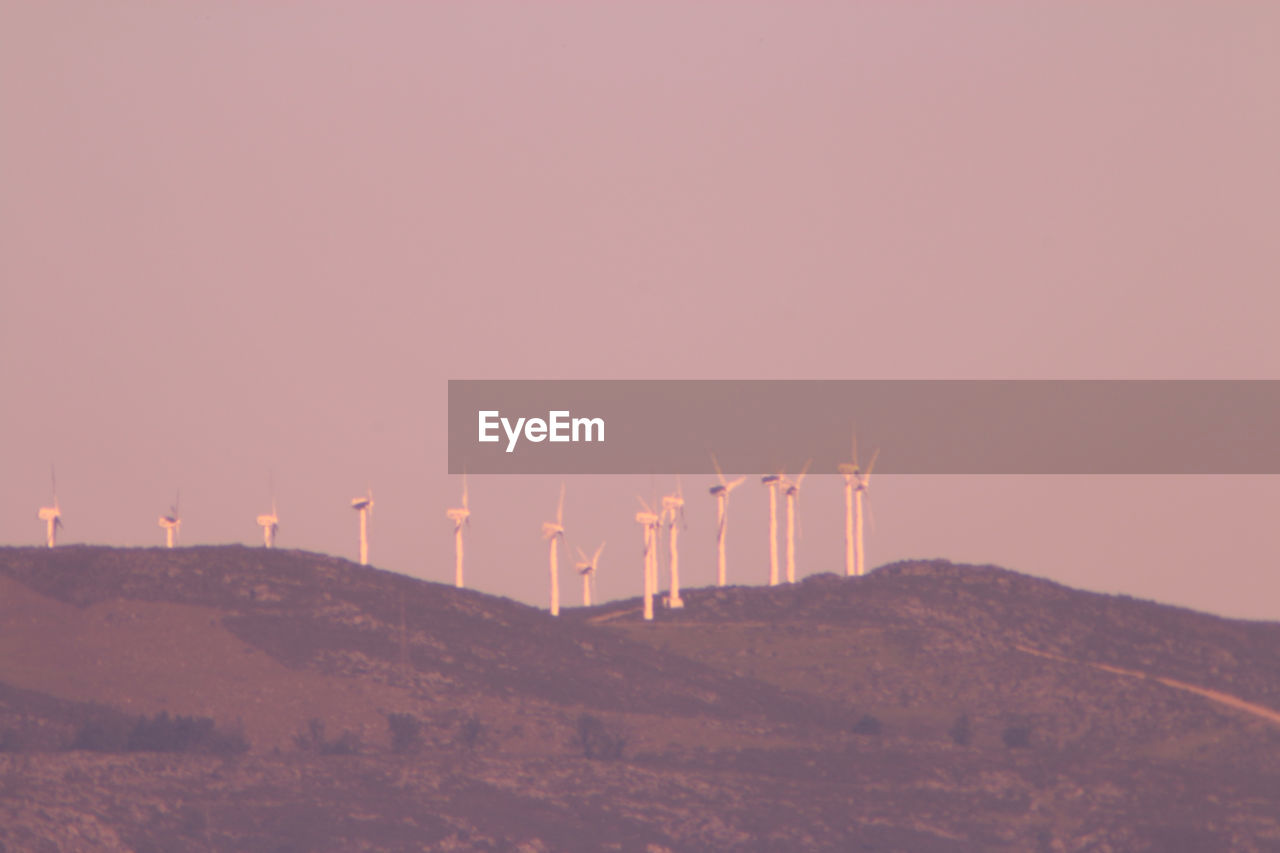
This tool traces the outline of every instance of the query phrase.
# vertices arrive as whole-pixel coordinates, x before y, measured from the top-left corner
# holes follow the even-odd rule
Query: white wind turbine
[[[52,548],[56,546],[56,531],[62,526],[61,513],[56,491],[56,476],[51,465],[51,479],[53,495],[53,505],[49,507],[41,507],[38,511],[38,518],[46,522],[47,530],[46,536],[47,547]]]
[[[454,522],[456,564],[455,573],[455,586],[462,589],[464,585],[463,566],[463,525],[469,526],[469,517],[468,492],[466,476],[464,473],[463,478],[462,507],[448,509],[446,513],[447,517]]]
[[[350,503],[351,508],[359,513],[360,535],[360,565],[368,565],[368,527],[374,504],[372,496],[371,487],[367,487],[365,496],[353,498]]]
[[[595,581],[595,576],[599,557],[605,546],[603,542],[589,559],[580,547],[578,551],[580,560],[575,566],[583,580],[583,607],[591,606]]]
[[[558,566],[557,553],[557,543],[564,536],[563,514],[565,491],[565,486],[562,480],[556,522],[544,522],[542,526],[543,538],[550,541],[550,579],[551,583],[550,598],[550,612],[552,616],[558,616],[559,610]]]
[[[683,601],[680,596],[678,540],[679,531],[684,522],[682,487],[677,479],[677,492],[663,497],[662,502],[662,514],[669,532],[670,562],[670,589],[668,603],[669,608],[683,608]]]
[[[761,481],[769,490],[770,505],[769,522],[770,564],[769,585],[773,586],[779,583],[777,543],[777,490],[782,478],[780,474],[762,476]]]
[[[712,460],[719,480],[719,484],[710,488],[710,494],[717,498],[718,518],[717,538],[718,556],[718,586],[723,587],[727,581],[725,544],[727,528],[727,503],[729,495],[734,489],[745,481],[745,477],[740,477],[732,481],[726,481],[716,459],[712,455]]]
[[[657,537],[660,521],[659,517],[642,498],[637,498],[645,509],[635,514],[635,520],[642,525],[644,538],[644,560],[643,605],[644,619],[650,622],[653,618],[653,599],[656,592],[657,558]]]
[[[796,583],[795,536],[795,519],[800,487],[806,475],[812,460],[808,460],[805,464],[794,483],[783,479],[783,483],[785,490],[787,515],[786,532],[786,567],[788,583]]]
[[[858,461],[856,434],[852,441],[853,462],[838,464],[838,471],[844,476],[845,486],[846,518],[846,576],[860,576],[865,573],[863,542],[863,496],[868,488],[872,470],[879,452],[878,448],[873,454],[865,471],[860,468]]]
[[[171,506],[170,513],[159,517],[157,525],[166,530],[166,547],[172,549],[175,544],[182,521],[180,513],[180,491],[175,499],[175,504]]]
[[[274,548],[275,537],[279,527],[276,501],[273,495],[271,513],[257,516],[257,523],[263,528],[264,540],[264,546],[267,548]]]

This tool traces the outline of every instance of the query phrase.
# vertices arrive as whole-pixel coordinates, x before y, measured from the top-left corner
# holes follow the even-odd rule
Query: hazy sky
[[[1279,378],[1280,6],[1272,2],[666,3],[220,3],[0,3],[0,543],[39,544],[54,461],[69,543],[161,544],[156,519],[181,488],[184,543],[258,542],[273,475],[281,516],[280,544],[354,557],[358,524],[347,502],[371,483],[376,500],[371,552],[375,565],[432,580],[452,582],[451,507],[461,485],[446,472],[446,380],[458,378]],[[1236,616],[1280,619],[1276,477],[883,477],[872,483],[871,565],[909,556],[992,562],[1085,588],[1122,592]],[[558,478],[475,477],[468,545],[469,585],[545,607],[547,567],[539,524],[553,515]],[[635,497],[675,485],[641,478],[577,477],[569,479],[566,524],[569,547],[607,542],[598,582],[604,597],[638,594],[642,577]],[[842,482],[832,475],[808,479],[802,504],[801,574],[842,569]],[[751,482],[733,494],[729,538],[731,579],[759,583],[767,574],[765,489]],[[714,504],[703,482],[686,481],[685,584],[712,582]],[[577,577],[565,566],[562,598],[577,602]]]

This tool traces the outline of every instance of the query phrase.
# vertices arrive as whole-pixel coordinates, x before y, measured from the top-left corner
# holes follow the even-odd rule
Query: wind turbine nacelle
[[[367,498],[356,498],[351,500],[351,507],[355,510],[363,510],[368,508],[372,504],[371,500]]]
[[[860,468],[857,464],[845,463],[841,463],[837,467],[838,472],[847,476],[859,476],[861,472]]]
[[[179,519],[172,517],[161,516],[158,520],[158,525],[162,527],[175,527],[180,523]]]
[[[710,494],[714,496],[719,496],[727,491],[725,486],[721,485],[716,485],[709,489]]]
[[[278,521],[277,517],[270,515],[261,515],[257,517],[257,523],[261,526],[265,527],[269,526],[273,527],[277,525]]]
[[[766,485],[770,485],[779,482],[781,478],[777,475],[768,475],[761,478],[761,483]]]
[[[48,507],[41,507],[38,512],[38,518],[43,521],[47,521],[59,518],[60,516],[60,511],[58,508]]]

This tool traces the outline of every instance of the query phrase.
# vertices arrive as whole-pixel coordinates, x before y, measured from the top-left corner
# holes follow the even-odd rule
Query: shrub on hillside
[[[625,747],[625,737],[619,732],[610,728],[605,722],[590,714],[584,713],[578,718],[578,731],[576,743],[583,751],[585,757],[591,759],[614,760],[621,758]]]
[[[967,713],[962,713],[955,720],[949,730],[949,734],[954,743],[961,746],[967,746],[971,742],[972,736],[972,726],[970,718]]]
[[[358,735],[348,730],[333,740],[326,739],[324,721],[318,718],[311,718],[308,722],[307,727],[294,735],[295,745],[301,750],[314,752],[323,755],[349,755],[359,753],[362,745]]]
[[[1010,748],[1029,748],[1031,744],[1031,730],[1030,726],[1024,725],[1010,725],[1005,728],[1002,734],[1002,739],[1005,745]]]
[[[882,731],[882,725],[879,719],[871,715],[863,715],[853,724],[852,731],[857,734],[868,735],[879,735]]]
[[[130,725],[124,717],[98,717],[86,721],[77,732],[70,747],[74,750],[84,750],[104,752],[161,752],[230,755],[243,753],[249,750],[249,744],[239,726],[225,731],[217,728],[212,718],[176,715],[172,717],[163,711],[150,718],[141,715]]]
[[[128,744],[132,726],[125,716],[106,715],[89,718],[78,728],[68,749],[101,752],[124,752]]]
[[[392,751],[397,754],[407,754],[418,751],[423,746],[422,723],[416,717],[407,713],[390,713],[386,716],[390,733]]]
[[[462,721],[459,727],[458,742],[469,750],[474,750],[479,744],[483,738],[484,728],[478,716],[471,714]]]

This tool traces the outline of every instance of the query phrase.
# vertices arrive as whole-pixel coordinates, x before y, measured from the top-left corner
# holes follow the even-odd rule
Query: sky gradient
[[[1135,378],[1279,378],[1280,242],[1280,8],[1272,3],[383,3],[12,3],[0,4],[0,512],[0,543],[39,544],[53,461],[69,541],[144,546],[164,541],[156,520],[181,488],[184,543],[258,542],[273,483],[282,520],[278,544],[355,557],[357,524],[348,499],[373,486],[372,563],[429,580],[452,581],[454,541],[444,508],[455,505],[461,484],[446,473],[446,383],[449,378]],[[1280,496],[1277,477],[882,477],[873,481],[869,563],[919,556],[994,563],[1090,589],[1121,592],[1235,616],[1280,619],[1274,515]],[[467,576],[475,588],[546,606],[546,552],[539,525],[554,514],[558,477],[473,478]],[[642,478],[573,477],[569,479],[565,522],[570,550],[608,540],[598,579],[602,597],[639,594],[641,574],[635,497],[675,486]],[[814,472],[802,500],[801,575],[842,567],[842,483]],[[757,583],[767,574],[765,489],[749,482],[732,496],[729,578]],[[688,482],[683,583],[704,586],[714,578],[714,503],[702,482]],[[566,565],[561,598],[577,601],[577,579]]]

